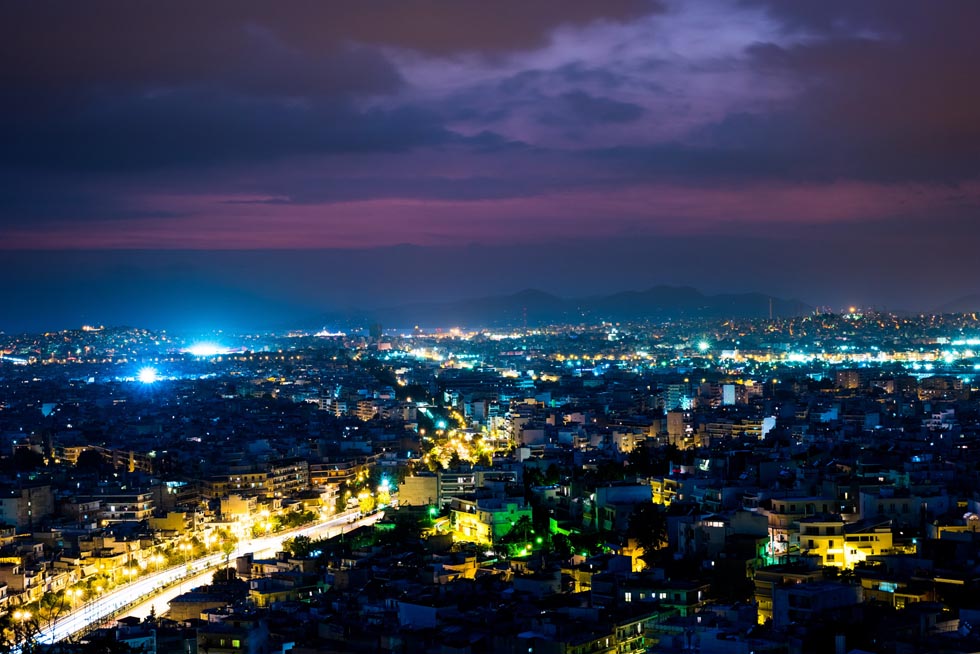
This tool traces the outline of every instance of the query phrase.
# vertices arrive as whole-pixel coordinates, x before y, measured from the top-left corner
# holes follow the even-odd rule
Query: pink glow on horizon
[[[15,243],[18,249],[279,249],[366,248],[399,244],[440,245],[531,243],[555,239],[599,238],[639,235],[694,235],[738,230],[765,231],[770,225],[799,226],[868,221],[895,215],[928,216],[930,210],[968,198],[975,202],[980,196],[980,181],[962,185],[955,191],[940,185],[882,185],[842,182],[825,185],[787,185],[759,184],[748,187],[640,186],[611,190],[586,189],[526,197],[464,201],[396,198],[312,204],[256,204],[267,197],[252,195],[156,195],[134,198],[132,204],[177,213],[178,217],[91,221],[79,224],[63,223],[35,227],[19,226],[0,233],[0,250]]]

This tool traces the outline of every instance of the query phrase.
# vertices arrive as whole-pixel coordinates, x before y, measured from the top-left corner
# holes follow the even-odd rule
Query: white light
[[[185,352],[198,357],[209,357],[227,353],[227,349],[211,343],[198,343],[200,344],[195,344],[186,349]]]
[[[701,352],[705,352],[710,348],[710,344],[706,341],[700,341],[697,345],[697,349]]]
[[[145,367],[139,370],[137,377],[139,381],[145,384],[152,384],[158,380],[158,374],[155,368],[149,367]]]

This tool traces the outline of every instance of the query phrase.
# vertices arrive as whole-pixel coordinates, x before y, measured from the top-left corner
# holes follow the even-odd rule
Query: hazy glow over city
[[[980,42],[980,2],[973,0],[385,0],[0,2],[0,654],[126,654],[380,652],[599,654],[876,654],[980,652]]]

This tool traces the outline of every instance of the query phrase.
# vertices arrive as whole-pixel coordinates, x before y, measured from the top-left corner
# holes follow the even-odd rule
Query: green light
[[[536,539],[536,543],[540,546],[543,542],[543,538],[541,537],[537,537]]]

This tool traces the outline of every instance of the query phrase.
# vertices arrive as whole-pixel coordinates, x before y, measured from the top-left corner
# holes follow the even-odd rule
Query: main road
[[[167,602],[182,591],[205,582],[214,569],[226,564],[230,558],[251,553],[258,558],[271,556],[280,551],[285,540],[299,536],[308,536],[313,539],[332,538],[350,529],[374,523],[383,516],[383,511],[364,516],[354,512],[341,514],[322,522],[237,543],[236,550],[229,555],[222,553],[213,554],[191,561],[186,564],[147,574],[86,603],[43,627],[37,639],[42,643],[54,643],[84,630],[94,624],[120,613],[144,617],[159,603]]]

